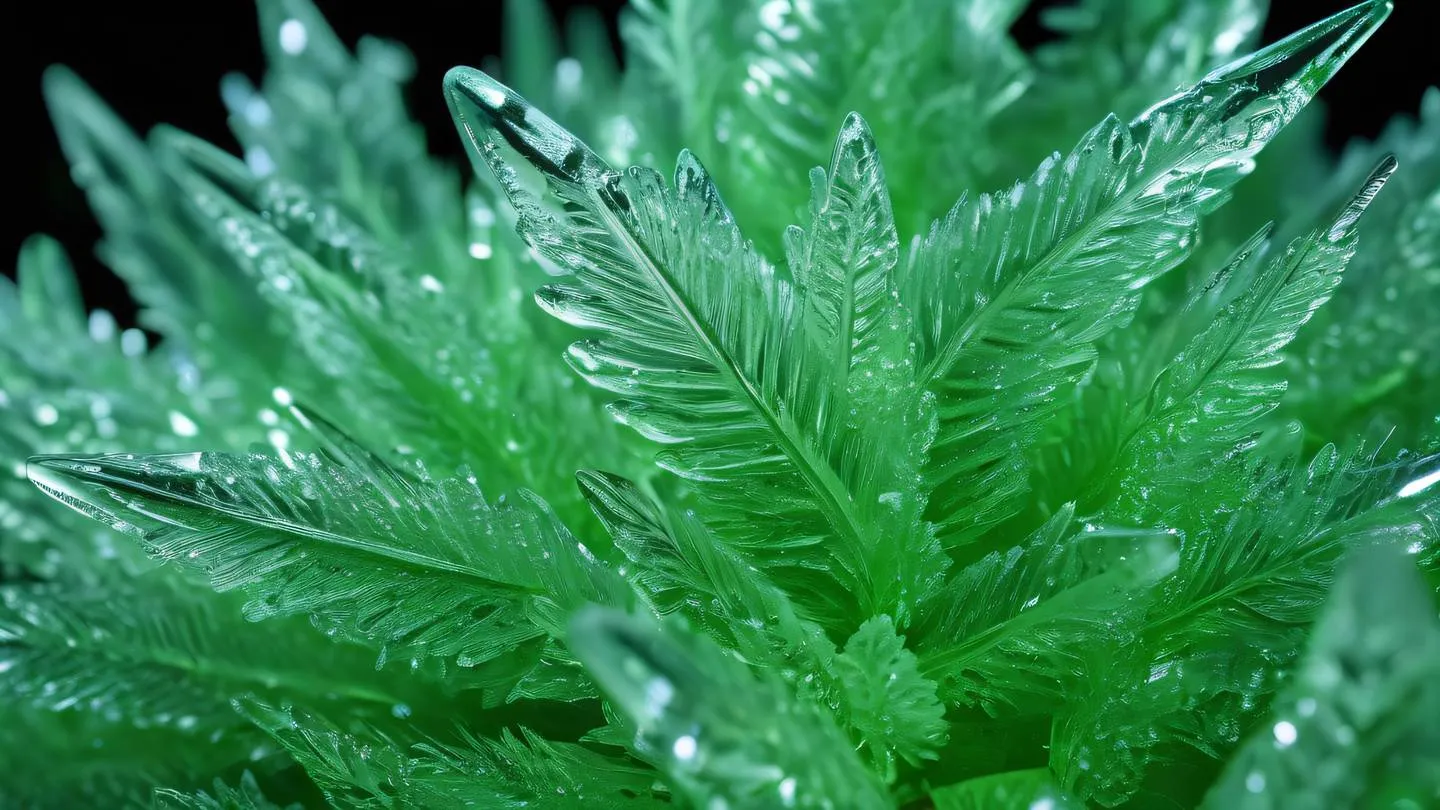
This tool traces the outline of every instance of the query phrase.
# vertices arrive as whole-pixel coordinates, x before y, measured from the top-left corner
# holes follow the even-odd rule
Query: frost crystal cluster
[[[36,236],[0,289],[0,567],[0,807],[217,808],[1008,808],[1425,808],[1440,801],[1440,90],[1378,139],[1330,161],[1305,106],[1390,12],[1372,0],[1256,51],[1264,0],[1079,0],[1047,18],[1059,37],[1028,53],[1009,36],[1025,0],[634,0],[621,21],[627,69],[618,71],[598,18],[577,12],[560,38],[537,0],[508,2],[509,52],[489,73],[456,67],[443,87],[475,176],[434,161],[402,102],[411,58],[387,41],[343,45],[307,0],[260,0],[267,75],[223,80],[237,153],[165,127],[140,140],[70,71],[51,69],[44,88],[61,142],[105,232],[98,254],[133,289],[146,333],[84,308],[61,248]]]

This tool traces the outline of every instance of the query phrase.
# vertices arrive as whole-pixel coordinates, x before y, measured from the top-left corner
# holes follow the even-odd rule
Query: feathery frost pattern
[[[219,808],[894,808],[898,810],[1430,806],[1440,777],[1440,627],[1440,375],[1429,347],[1440,300],[1440,88],[1380,137],[1331,160],[1304,108],[1389,15],[1389,2],[1370,0],[1256,51],[1266,4],[1257,0],[1084,0],[1041,10],[1057,38],[1027,53],[1010,35],[1026,0],[633,0],[620,19],[624,69],[596,12],[556,20],[539,0],[506,0],[502,58],[446,74],[441,90],[476,172],[468,178],[432,156],[403,99],[416,62],[400,45],[365,37],[352,50],[309,0],[257,0],[266,75],[224,77],[220,87],[239,155],[166,126],[141,139],[78,76],[57,65],[43,83],[61,145],[105,232],[97,255],[132,288],[146,332],[86,307],[63,247],[42,235],[26,241],[0,306],[0,558],[0,806]]]

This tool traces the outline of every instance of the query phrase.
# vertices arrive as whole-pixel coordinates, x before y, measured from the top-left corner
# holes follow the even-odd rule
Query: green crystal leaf
[[[344,705],[349,712],[388,716],[396,706],[424,709],[435,704],[417,686],[446,691],[437,683],[375,673],[373,651],[353,645],[332,644],[315,651],[315,631],[302,623],[280,621],[254,625],[240,619],[235,601],[203,598],[211,596],[148,577],[145,589],[109,585],[97,595],[43,585],[0,585],[0,692],[9,700],[51,710],[113,715],[122,711],[138,727],[170,727],[199,736],[235,728],[235,719],[227,700],[250,691],[281,694],[316,705]],[[117,602],[127,605],[125,612],[113,612]]]
[[[1287,366],[1290,384],[1283,413],[1302,419],[1312,444],[1344,440],[1357,433],[1392,448],[1420,446],[1425,436],[1436,437],[1435,421],[1412,416],[1440,413],[1440,359],[1423,348],[1440,343],[1440,323],[1429,315],[1440,293],[1440,138],[1440,88],[1431,87],[1422,100],[1418,120],[1397,119],[1374,144],[1358,144],[1350,149],[1319,197],[1322,201],[1350,192],[1365,170],[1392,152],[1402,167],[1359,224],[1362,248],[1350,264],[1349,281],[1338,290],[1331,304],[1318,312],[1315,324],[1300,334]]]
[[[122,711],[109,717],[101,712],[57,712],[7,700],[0,703],[0,743],[6,755],[0,759],[0,796],[9,804],[43,810],[73,810],[77,796],[102,807],[147,806],[156,785],[203,784],[216,774],[241,767],[274,769],[277,751],[262,735],[234,715],[231,728],[202,734],[169,726],[137,726]]]
[[[1246,439],[1258,421],[1279,405],[1287,383],[1275,367],[1283,361],[1282,353],[1315,312],[1329,300],[1357,247],[1357,224],[1398,166],[1392,156],[1381,163],[1349,204],[1325,226],[1294,241],[1284,252],[1265,262],[1267,230],[1253,238],[1205,290],[1204,297],[1229,302],[1200,316],[1210,322],[1168,363],[1146,391],[1136,393],[1135,401],[1143,402],[1124,429],[1128,436],[1120,451],[1120,492],[1138,492],[1141,480],[1155,480],[1183,445],[1199,445],[1209,451],[1185,455],[1189,458],[1217,457]],[[1191,308],[1205,307],[1202,301],[1191,301]]]
[[[204,235],[189,228],[177,195],[167,181],[154,154],[80,78],[67,69],[56,65],[45,72],[44,93],[59,139],[76,181],[85,191],[106,235],[98,251],[107,265],[125,280],[142,309],[142,323],[183,344],[203,369],[212,369],[221,350],[212,340],[217,333],[246,346],[247,352],[226,361],[250,370],[281,365],[280,338],[263,315],[263,305],[237,274],[228,271]]]
[[[627,397],[610,407],[619,420],[666,447],[659,465],[693,482],[725,518],[711,524],[717,532],[773,565],[793,570],[786,582],[831,621],[889,604],[903,615],[931,589],[933,574],[920,583],[869,568],[870,560],[895,562],[897,540],[932,547],[922,535],[888,533],[894,517],[917,493],[891,489],[856,445],[862,439],[830,414],[843,413],[844,398],[825,383],[824,362],[798,334],[794,291],[743,241],[705,170],[687,152],[680,156],[672,189],[654,171],[638,168],[619,173],[509,89],[478,72],[457,68],[446,77],[453,113],[478,162],[494,172],[521,213],[519,228],[539,252],[573,275],[574,284],[545,287],[537,296],[543,307],[569,324],[601,330],[604,336],[572,345],[568,360],[594,386]],[[761,489],[788,493],[764,533],[743,517]],[[522,182],[522,171],[539,172],[550,191],[568,206],[564,220],[553,216]]]
[[[1160,583],[1123,650],[1091,649],[1084,668],[1087,684],[1074,690],[1057,719],[1050,764],[1068,791],[1109,803],[1120,803],[1140,790],[1142,773],[1171,745],[1189,746],[1219,758],[1233,745],[1241,727],[1256,720],[1257,704],[1277,688],[1276,675],[1298,655],[1305,626],[1316,617],[1339,559],[1350,549],[1378,546],[1412,547],[1420,554],[1440,543],[1439,527],[1425,519],[1420,502],[1388,496],[1377,504],[1351,504],[1352,493],[1366,479],[1364,456],[1346,455],[1329,446],[1304,465],[1290,459],[1278,467],[1253,458],[1220,474],[1242,476],[1243,487],[1220,503],[1244,503],[1246,509],[1217,509],[1212,500],[1194,497],[1187,506],[1174,508],[1168,518],[1186,528],[1175,573]]]
[[[850,638],[832,664],[840,685],[840,694],[854,732],[878,769],[890,782],[895,778],[897,758],[913,765],[921,760],[937,758],[936,750],[944,745],[947,727],[943,719],[944,707],[936,696],[937,686],[921,674],[915,654],[905,648],[905,637],[897,635],[893,620],[886,615],[866,621]]]
[[[928,513],[949,546],[967,543],[1016,513],[1028,488],[1024,450],[1035,445],[1043,424],[1059,407],[1056,392],[1076,383],[1095,363],[1094,341],[1128,321],[1135,311],[1138,289],[1181,262],[1195,243],[1199,217],[1253,167],[1254,156],[1288,123],[1389,13],[1388,2],[1360,5],[1208,74],[1198,85],[1150,108],[1127,127],[1113,116],[1088,133],[1068,156],[1047,159],[1030,179],[1005,193],[962,200],[932,231],[907,262],[901,296],[921,326],[920,381],[937,392],[940,423],[928,474],[936,487]]]
[[[833,649],[818,626],[803,617],[783,590],[764,573],[747,564],[739,554],[721,543],[690,511],[675,516],[662,509],[628,480],[599,471],[581,471],[577,477],[582,491],[626,559],[631,583],[662,616],[680,611],[717,638],[725,638],[750,660],[767,660],[786,668],[793,666],[810,678],[825,676]]]
[[[667,774],[675,790],[699,806],[721,802],[728,806],[765,807],[825,807],[841,796],[851,808],[880,808],[894,806],[872,771],[862,763],[843,734],[819,708],[798,701],[773,677],[756,674],[712,642],[675,624],[656,626],[651,620],[595,608],[575,615],[567,642],[635,730],[634,752]]]
[[[1440,627],[1432,600],[1414,570],[1413,560],[1395,547],[1373,547],[1353,556],[1341,575],[1295,677],[1276,701],[1270,717],[1233,758],[1203,804],[1205,810],[1363,806],[1422,806],[1434,798],[1435,785],[1440,784],[1440,736],[1433,719],[1440,714],[1440,697],[1432,686],[1440,680]]]
[[[1032,770],[1007,772],[969,780],[958,784],[932,790],[930,796],[937,810],[1004,810],[1023,807],[1032,810],[1078,810],[1082,805],[1067,797],[1053,785],[1051,774],[1045,768]]]
[[[285,705],[273,705],[253,699],[237,701],[238,710],[266,732],[298,761],[333,805],[345,808],[395,808],[422,807],[443,810],[474,807],[563,809],[599,802],[606,806],[646,808],[665,806],[653,798],[654,773],[638,763],[568,743],[551,743],[524,729],[518,735],[506,729],[496,740],[464,735],[459,743],[442,744],[431,741],[410,741],[385,735],[372,728],[343,729],[327,717]]]
[[[247,770],[242,774],[236,787],[231,787],[222,780],[216,780],[212,791],[189,794],[174,790],[163,789],[156,792],[155,803],[156,810],[300,810],[300,804],[281,805],[270,802],[265,797],[253,774]]]
[[[57,499],[138,539],[151,554],[204,574],[218,591],[241,590],[251,597],[244,611],[254,621],[274,616],[307,615],[325,630],[380,645],[382,652],[421,659],[437,656],[470,668],[563,629],[564,612],[590,601],[625,605],[627,589],[562,528],[540,500],[526,495],[513,504],[489,504],[469,477],[416,483],[377,463],[367,467],[343,466],[321,455],[289,451],[275,456],[201,453],[150,457],[41,458],[30,463],[30,478]]]
[[[1024,543],[1003,553],[993,552],[959,572],[946,585],[936,603],[944,605],[920,636],[921,671],[942,683],[942,695],[949,701],[980,704],[991,714],[1030,712],[1045,706],[1059,707],[1080,678],[1086,651],[1114,644],[1126,618],[1142,607],[1143,591],[1175,569],[1177,549],[1174,535],[1165,531],[1110,528],[1089,524],[1075,532],[1073,507],[1062,509]]]

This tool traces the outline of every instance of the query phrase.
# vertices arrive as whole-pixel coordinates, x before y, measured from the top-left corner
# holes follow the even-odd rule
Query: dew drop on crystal
[[[258,177],[265,177],[275,171],[276,165],[272,156],[264,147],[255,145],[245,149],[244,160],[248,168]]]
[[[287,19],[280,25],[278,34],[280,46],[285,53],[293,56],[301,54],[305,49],[308,43],[308,33],[303,23],[296,19]]]
[[[787,777],[778,784],[778,790],[781,801],[784,806],[789,807],[794,806],[797,792],[797,780],[793,777]]]
[[[1287,721],[1280,721],[1275,724],[1273,731],[1276,743],[1281,748],[1285,748],[1295,743],[1298,733],[1295,725]]]
[[[168,419],[171,430],[175,435],[182,437],[191,437],[197,435],[198,431],[198,427],[194,421],[184,414],[173,410],[168,413]]]
[[[112,314],[105,310],[95,310],[90,313],[88,321],[88,331],[92,339],[97,342],[107,342],[114,338],[117,331],[117,324]]]
[[[52,404],[44,403],[37,406],[34,410],[34,418],[37,424],[44,426],[50,426],[56,424],[59,419],[59,414],[57,409]]]
[[[1255,771],[1247,775],[1245,782],[1245,786],[1248,791],[1252,793],[1260,793],[1264,791],[1266,786],[1266,779],[1263,773]]]
[[[147,348],[147,339],[141,329],[129,328],[123,331],[120,336],[121,353],[128,357],[137,357],[143,355]]]
[[[565,57],[558,61],[555,68],[557,88],[563,93],[574,94],[580,91],[583,78],[583,66],[579,61],[571,57]]]
[[[693,759],[697,753],[698,747],[697,740],[692,735],[684,735],[677,738],[673,745],[673,753],[676,758],[682,761],[689,761]]]

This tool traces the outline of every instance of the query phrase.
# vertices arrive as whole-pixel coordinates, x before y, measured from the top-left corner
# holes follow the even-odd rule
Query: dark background
[[[246,0],[164,0],[95,4],[51,0],[6,13],[3,48],[9,64],[4,72],[5,190],[7,198],[0,268],[10,275],[20,242],[35,231],[48,233],[65,243],[80,272],[88,305],[114,309],[124,326],[133,322],[133,308],[118,281],[92,258],[92,248],[100,235],[81,193],[73,186],[39,93],[41,72],[50,63],[66,63],[85,79],[141,133],[163,120],[218,144],[231,146],[217,84],[223,74],[237,69],[258,79],[263,67],[253,5]],[[323,0],[317,3],[343,38],[352,43],[364,33],[401,41],[417,55],[419,74],[411,89],[411,108],[430,133],[432,150],[464,166],[439,88],[443,71],[456,64],[476,65],[500,48],[499,1],[411,0],[401,3]],[[1440,82],[1433,42],[1421,41],[1434,27],[1433,10],[1417,0],[1399,0],[1395,15],[1323,92],[1329,106],[1328,141],[1337,148],[1353,137],[1373,137],[1395,112],[1414,112],[1426,85]],[[1273,0],[1263,40],[1269,42],[1350,5],[1353,0]],[[1035,44],[1046,35],[1037,22],[1037,10],[1056,1],[1037,0],[1015,31],[1023,44]],[[612,26],[623,0],[592,0],[587,4],[604,11]],[[550,0],[551,9],[560,10],[571,4]]]

